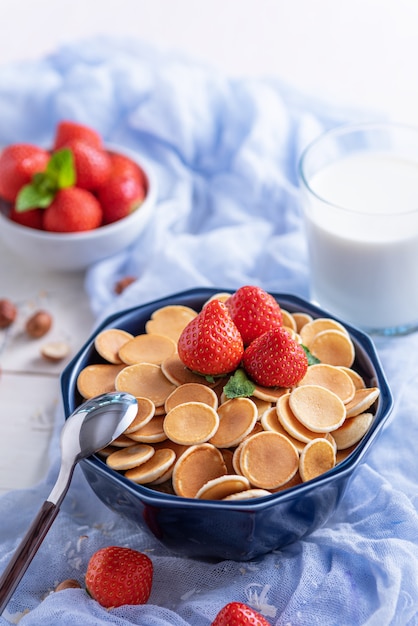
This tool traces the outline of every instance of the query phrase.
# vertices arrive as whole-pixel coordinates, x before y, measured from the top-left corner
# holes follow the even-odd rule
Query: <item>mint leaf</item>
[[[241,369],[237,369],[233,376],[229,380],[223,389],[226,397],[230,399],[238,397],[248,397],[252,395],[254,391],[255,387],[254,383],[248,379],[245,372]]]
[[[63,148],[53,153],[48,163],[46,171],[47,176],[55,183],[55,187],[58,189],[69,187],[74,185],[76,181],[73,153],[69,148]]]
[[[55,191],[49,191],[33,184],[26,185],[20,190],[16,200],[16,208],[17,212],[24,212],[31,209],[38,208],[45,208],[50,205],[55,195]]]
[[[22,188],[19,192],[16,201],[16,211],[23,212],[35,208],[45,208],[49,206],[53,200],[58,190],[75,185],[76,179],[76,175],[72,150],[64,148],[53,153],[47,165],[46,171],[34,174],[30,183]]]
[[[320,360],[312,354],[308,348],[304,345],[302,343],[302,347],[304,350],[308,360],[308,366],[320,363]]]

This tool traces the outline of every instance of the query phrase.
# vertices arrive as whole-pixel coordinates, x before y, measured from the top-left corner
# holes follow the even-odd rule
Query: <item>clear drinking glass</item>
[[[418,328],[418,129],[396,124],[386,123],[343,126],[325,133],[310,144],[301,157],[299,169],[300,182],[310,263],[311,299],[329,312],[368,332],[388,335],[409,333]]]

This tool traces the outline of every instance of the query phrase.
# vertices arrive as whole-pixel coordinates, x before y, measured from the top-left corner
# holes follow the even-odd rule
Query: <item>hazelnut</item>
[[[10,326],[14,321],[16,317],[17,313],[17,309],[15,305],[11,301],[7,299],[0,299],[0,328],[6,328]]]
[[[66,579],[60,583],[56,586],[54,591],[57,592],[67,589],[72,588],[81,588],[81,586],[77,580],[73,579]]]
[[[119,295],[131,284],[136,281],[136,278],[132,276],[127,276],[123,278],[122,278],[118,281],[117,282],[114,287],[114,292]]]
[[[41,353],[42,357],[49,361],[53,362],[57,362],[62,360],[67,357],[70,352],[70,346],[66,342],[60,341],[55,341],[44,344],[41,348]]]
[[[27,320],[26,325],[26,331],[29,336],[33,338],[39,338],[45,335],[50,329],[52,325],[52,318],[50,314],[44,310],[40,310],[35,313]]]

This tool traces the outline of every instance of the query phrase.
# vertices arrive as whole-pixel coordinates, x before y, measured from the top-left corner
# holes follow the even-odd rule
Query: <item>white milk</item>
[[[369,330],[378,330],[411,325],[418,321],[418,163],[378,153],[358,152],[326,166],[309,180],[309,187],[319,198],[311,194],[306,201],[307,232],[311,258],[312,298],[324,308],[347,321]]]

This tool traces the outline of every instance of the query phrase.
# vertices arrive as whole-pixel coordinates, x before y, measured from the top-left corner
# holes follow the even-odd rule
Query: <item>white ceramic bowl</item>
[[[129,216],[111,224],[89,231],[77,233],[55,233],[38,230],[15,223],[0,211],[0,238],[5,246],[33,267],[47,270],[60,271],[73,271],[85,269],[90,265],[120,252],[131,244],[141,234],[152,215],[156,199],[156,180],[151,168],[143,163],[136,153],[112,144],[107,146],[111,150],[128,156],[141,166],[148,180],[147,194],[141,206]]]

